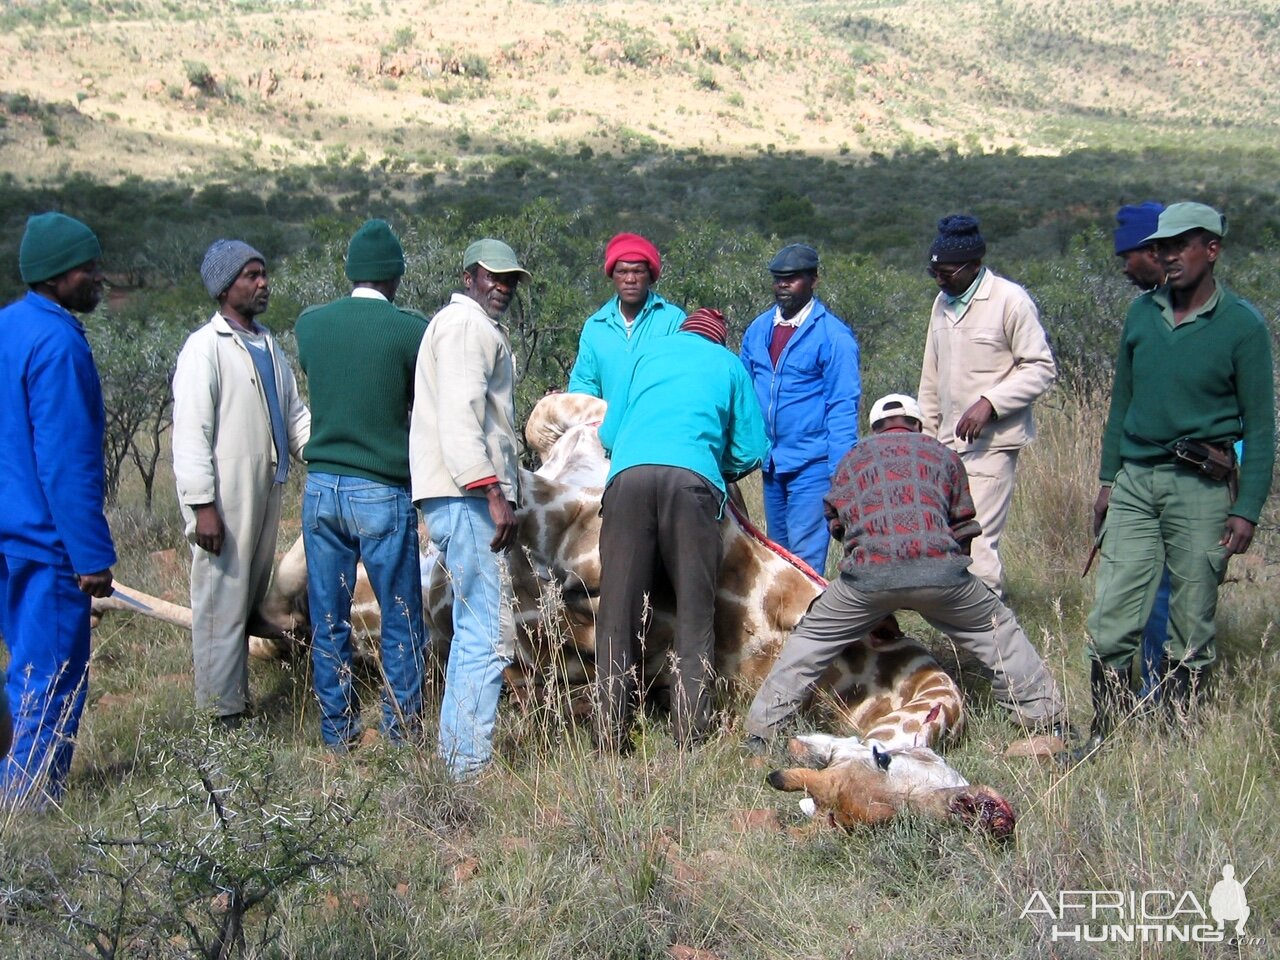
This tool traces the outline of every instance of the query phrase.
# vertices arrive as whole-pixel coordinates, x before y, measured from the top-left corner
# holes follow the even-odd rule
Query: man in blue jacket
[[[11,754],[0,763],[0,805],[42,806],[61,797],[86,696],[90,638],[90,598],[110,595],[116,554],[104,514],[104,411],[100,382],[83,326],[73,313],[90,313],[103,297],[100,241],[84,223],[57,212],[31,216],[20,244],[19,266],[29,293],[0,312],[0,451],[0,630],[11,653],[5,690],[15,722]]]
[[[600,739],[603,746],[622,747],[634,711],[646,608],[660,569],[674,591],[676,611],[671,702],[673,730],[678,743],[693,744],[707,736],[712,715],[713,617],[721,554],[720,520],[726,498],[726,481],[733,481],[757,468],[769,452],[764,426],[747,377],[733,354],[724,348],[727,325],[719,312],[702,308],[690,316],[676,334],[650,342],[637,355],[630,379],[620,386],[599,430],[599,439],[612,461],[603,496],[600,538],[601,578],[596,642],[596,672],[599,685]]]
[[[755,318],[742,338],[741,358],[752,380],[766,423],[772,452],[762,468],[764,503],[769,537],[805,561],[820,574],[825,573],[829,535],[823,512],[823,500],[841,458],[858,443],[857,427],[861,392],[858,343],[849,326],[813,295],[818,281],[819,257],[815,249],[802,243],[784,246],[767,266],[773,277],[775,307]]]
[[[1164,209],[1163,203],[1148,201],[1140,204],[1122,206],[1116,213],[1117,226],[1114,232],[1115,255],[1120,259],[1123,274],[1142,292],[1150,292],[1165,284],[1165,267],[1158,254],[1154,243],[1145,239],[1157,231],[1159,218]],[[1142,686],[1141,696],[1160,696],[1159,682],[1168,634],[1169,604],[1171,586],[1169,568],[1165,565],[1153,607],[1143,632],[1141,668]],[[1102,517],[1095,517],[1095,539],[1100,529]]]
[[[615,391],[624,386],[636,353],[649,341],[677,332],[686,313],[651,289],[661,275],[662,263],[659,252],[653,243],[638,234],[622,233],[613,237],[606,246],[604,272],[612,281],[616,294],[585,321],[567,392],[588,394],[610,402]]]

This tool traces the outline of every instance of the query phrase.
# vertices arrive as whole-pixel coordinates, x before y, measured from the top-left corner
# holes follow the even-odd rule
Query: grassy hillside
[[[1224,208],[1231,224],[1221,274],[1280,330],[1280,113],[1271,89],[1280,70],[1280,14],[1270,0],[1191,1],[1164,8],[1122,0],[535,2],[531,0],[10,0],[0,5],[0,301],[21,290],[15,250],[27,214],[55,207],[84,218],[102,235],[113,291],[87,325],[105,385],[118,578],[159,595],[186,596],[187,562],[168,462],[169,373],[180,341],[211,309],[196,274],[201,253],[216,236],[242,236],[267,254],[274,284],[268,321],[284,338],[301,308],[344,292],[341,260],[350,232],[369,215],[391,218],[410,261],[400,302],[432,313],[454,285],[463,246],[482,232],[508,238],[535,275],[510,314],[521,374],[519,412],[566,378],[581,320],[611,292],[599,266],[606,237],[623,228],[652,235],[666,258],[660,292],[677,303],[725,308],[733,339],[771,299],[764,264],[780,243],[806,239],[823,251],[821,294],[859,334],[866,396],[915,388],[933,283],[921,270],[937,217],[963,209],[981,217],[992,266],[1025,284],[1038,302],[1063,375],[1039,406],[1040,440],[1024,454],[1005,550],[1014,610],[1068,692],[1073,719],[1088,724],[1084,639],[1093,581],[1081,578],[1114,338],[1131,293],[1110,251],[1111,214],[1124,201],[1197,198]],[[65,807],[34,819],[0,812],[0,960],[214,956],[233,896],[263,894],[244,913],[248,957],[739,959],[1265,957],[1280,951],[1280,880],[1270,802],[1280,770],[1274,599],[1280,574],[1280,505],[1272,497],[1250,554],[1232,561],[1220,615],[1221,685],[1198,726],[1131,720],[1103,759],[1071,769],[1003,756],[1016,731],[945,639],[905,619],[964,682],[972,722],[949,761],[1008,796],[1022,819],[1012,844],[911,820],[851,834],[812,828],[739,751],[741,703],[726,702],[718,737],[693,753],[676,750],[663,723],[645,723],[632,758],[600,759],[555,696],[524,707],[503,703],[495,772],[472,786],[451,785],[427,749],[396,751],[381,743],[338,762],[321,750],[306,660],[252,667],[258,716],[239,734],[219,734],[191,712],[190,640],[177,629],[118,615],[97,630],[88,709]],[[1225,861],[1250,880],[1250,940],[1234,948],[1053,942],[1047,920],[1020,916],[1034,890],[1188,890],[1204,905]],[[294,472],[281,543],[298,535],[298,472]],[[379,678],[363,676],[364,702],[372,705]]]
[[[964,0],[941,7],[927,0],[779,3],[726,0],[675,3],[496,0],[413,2],[105,0],[12,0],[0,14],[0,91],[9,101],[0,164],[27,179],[83,171],[114,180],[132,174],[153,180],[348,160],[413,175],[464,170],[510,150],[540,145],[565,154],[693,149],[732,156],[791,150],[834,159],[928,148],[1056,154],[1083,148],[1142,148],[1184,137],[1219,147],[1276,146],[1277,129],[1270,85],[1280,66],[1276,9],[1264,0],[1241,0],[1228,10],[1208,0],[1181,3],[1156,14],[1149,5],[1105,0]]]

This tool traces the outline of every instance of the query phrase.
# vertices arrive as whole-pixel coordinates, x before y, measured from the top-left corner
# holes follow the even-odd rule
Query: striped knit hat
[[[703,307],[693,312],[682,322],[680,330],[698,334],[709,340],[724,346],[727,341],[727,324],[724,316],[720,311]]]

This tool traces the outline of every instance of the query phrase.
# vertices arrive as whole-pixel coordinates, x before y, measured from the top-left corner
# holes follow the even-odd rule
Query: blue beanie
[[[1147,246],[1146,238],[1157,231],[1159,217],[1165,208],[1161,203],[1148,201],[1135,205],[1124,205],[1116,213],[1117,227],[1114,232],[1114,241],[1115,253],[1119,255]]]
[[[945,216],[938,221],[938,235],[930,246],[930,263],[964,263],[982,259],[986,251],[986,244],[979,231],[979,221],[972,216],[961,214]]]

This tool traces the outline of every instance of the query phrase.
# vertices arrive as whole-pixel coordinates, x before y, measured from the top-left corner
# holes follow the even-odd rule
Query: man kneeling
[[[876,401],[869,416],[872,434],[842,459],[823,505],[832,534],[845,544],[839,575],[817,599],[788,640],[752,704],[747,718],[748,746],[756,750],[799,710],[830,663],[850,644],[866,636],[882,618],[900,609],[912,609],[976,657],[992,674],[992,695],[1024,725],[1047,729],[1066,719],[1058,687],[1013,615],[991,589],[969,572],[968,544],[980,531],[964,467],[955,452],[921,433],[921,412],[913,397],[891,394]]]

